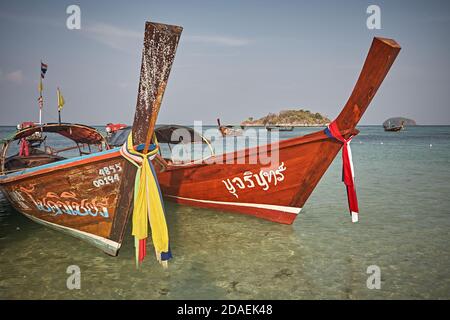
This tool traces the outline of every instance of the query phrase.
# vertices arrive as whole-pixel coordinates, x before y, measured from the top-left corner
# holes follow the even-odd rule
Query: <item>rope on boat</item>
[[[162,196],[154,168],[151,161],[157,155],[159,148],[155,135],[154,138],[154,143],[150,145],[149,151],[145,153],[146,149],[141,152],[135,150],[132,138],[132,132],[130,132],[127,140],[121,148],[120,152],[123,157],[137,167],[137,171],[135,179],[134,196],[134,206],[132,220],[132,234],[135,238],[136,264],[137,268],[142,263],[146,255],[146,240],[148,236],[148,226],[149,222],[152,232],[152,238],[155,250],[157,260],[167,269],[168,261],[172,256],[170,251],[169,242],[168,229],[165,217]]]
[[[350,144],[351,141],[354,136],[352,134],[347,140],[343,137],[335,121],[334,121],[325,129],[325,133],[328,137],[333,138],[343,143],[342,159],[343,161],[343,175],[342,179],[345,185],[346,185],[348,201],[350,214],[351,214],[352,222],[358,222],[359,209],[358,204],[356,192],[354,173],[354,169]]]

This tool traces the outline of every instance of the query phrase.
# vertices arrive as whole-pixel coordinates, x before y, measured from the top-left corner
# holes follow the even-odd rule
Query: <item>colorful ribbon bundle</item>
[[[352,222],[358,222],[358,217],[359,211],[354,178],[354,170],[350,145],[353,136],[347,139],[344,138],[340,132],[336,122],[333,121],[325,130],[326,135],[339,141],[343,143],[343,149],[342,154],[343,158],[343,181],[346,186],[349,208],[352,219]]]
[[[146,240],[148,236],[148,222],[152,231],[152,238],[157,259],[166,269],[168,261],[172,256],[170,251],[169,244],[168,230],[165,218],[162,196],[153,166],[151,161],[156,155],[159,149],[156,139],[154,144],[151,144],[148,153],[139,152],[135,150],[133,146],[132,133],[130,132],[127,141],[121,148],[120,153],[137,168],[134,191],[134,207],[132,221],[132,234],[135,238],[136,262],[137,267],[143,261],[146,255]]]

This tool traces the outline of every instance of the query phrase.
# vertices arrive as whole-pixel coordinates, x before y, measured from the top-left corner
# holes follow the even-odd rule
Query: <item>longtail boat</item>
[[[390,121],[385,127],[384,125],[384,131],[391,132],[398,132],[404,129],[404,121],[403,121],[399,124],[401,125],[391,125]]]
[[[57,124],[40,124],[21,129],[3,141],[0,160],[0,189],[15,209],[31,219],[37,222],[87,241],[111,255],[117,255],[122,242],[127,221],[132,211],[132,202],[137,168],[122,156],[117,148],[111,149],[101,134],[91,127],[75,124]],[[175,55],[182,28],[176,26],[147,22],[145,26],[144,42],[138,95],[132,133],[133,145],[142,145],[147,151],[151,139],[164,92]],[[36,133],[42,136],[52,133],[69,139],[75,145],[61,149],[47,145],[45,141],[37,145],[31,145],[28,139]],[[8,155],[18,141],[26,147],[24,152]],[[60,155],[69,148],[79,152],[78,156],[67,158]]]
[[[348,101],[339,115],[326,130],[266,145],[269,154],[278,154],[278,161],[267,163],[260,161],[261,146],[219,155],[210,154],[206,159],[175,162],[159,153],[153,160],[162,193],[166,199],[192,206],[210,208],[246,214],[280,223],[291,224],[325,172],[343,146],[346,151],[350,139],[358,133],[356,126],[383,81],[400,50],[400,46],[394,40],[381,38],[374,38],[359,78]],[[111,255],[116,255],[123,239],[125,226],[131,212],[135,167],[122,157],[120,146],[108,150],[69,159],[63,159],[9,173],[13,168],[4,165],[9,161],[2,152],[2,173],[0,187],[15,208],[33,220],[72,234],[92,243]],[[132,131],[134,144],[143,144],[149,141],[149,127],[154,127],[156,118],[150,115],[159,108],[181,28],[151,24],[147,24],[137,106]],[[173,138],[176,126],[167,126],[154,134],[161,139],[160,143],[177,144],[183,141]],[[208,145],[208,140],[188,127],[187,132],[192,139]],[[165,37],[159,36],[164,44],[155,46],[156,41],[149,41],[161,28]],[[7,141],[3,147],[23,136],[19,131],[14,138]],[[343,162],[348,164],[348,152]],[[350,196],[352,189],[346,186]],[[121,145],[116,141],[110,145]]]
[[[224,136],[239,136],[243,134],[242,130],[238,128],[234,128],[234,126],[232,125],[222,125],[219,117],[217,119],[218,128],[223,137]]]
[[[277,130],[280,131],[292,131],[294,130],[294,126],[284,125],[266,125],[265,127],[267,131]]]
[[[310,134],[281,141],[273,144],[240,150],[220,155],[209,155],[202,161],[195,159],[190,162],[182,161],[175,162],[170,157],[158,156],[158,162],[155,166],[159,169],[158,178],[164,198],[185,205],[229,211],[246,214],[284,224],[292,224],[310,195],[327,169],[342,147],[349,149],[348,143],[358,132],[356,126],[383,81],[401,48],[394,40],[382,38],[374,38],[363,67],[352,93],[340,114],[326,129]],[[357,221],[357,207],[355,190],[349,190],[355,186],[348,186],[348,181],[347,186],[352,221]],[[258,158],[262,150],[278,154],[278,162],[267,164],[260,161],[253,163],[252,159]],[[347,180],[353,180],[352,173],[351,155],[347,151],[344,163],[348,169],[345,173]],[[116,139],[115,144],[119,145],[124,142]],[[329,131],[334,128],[334,135]],[[190,132],[192,128],[184,128]],[[202,136],[203,142],[208,140]]]

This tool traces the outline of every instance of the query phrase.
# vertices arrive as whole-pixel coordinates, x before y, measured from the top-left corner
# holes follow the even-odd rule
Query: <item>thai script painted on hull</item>
[[[230,178],[222,181],[227,189],[231,194],[237,198],[239,198],[237,191],[238,189],[253,188],[257,186],[261,187],[265,191],[269,189],[271,185],[275,185],[275,186],[285,178],[283,173],[286,169],[283,161],[277,169],[272,169],[265,171],[262,168],[259,173],[254,174],[252,171],[247,171],[243,174],[243,178],[239,177]]]
[[[65,191],[59,194],[52,192],[48,192],[44,198],[40,199],[36,199],[33,195],[35,185],[31,185],[27,187],[20,186],[20,191],[24,193],[32,202],[39,211],[47,212],[51,212],[55,215],[67,214],[68,215],[87,216],[89,215],[94,217],[99,216],[105,218],[109,218],[109,214],[107,206],[108,202],[106,197],[101,198],[97,197],[90,199],[85,198],[80,200],[75,192],[70,191],[70,192]],[[20,193],[17,189],[14,193]]]

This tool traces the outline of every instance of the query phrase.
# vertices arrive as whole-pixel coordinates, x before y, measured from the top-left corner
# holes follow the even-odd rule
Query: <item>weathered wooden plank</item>
[[[178,26],[147,22],[145,28],[144,45],[142,53],[142,60],[139,85],[136,108],[132,131],[133,137],[133,141],[135,145],[145,143],[145,150],[147,150],[151,139],[171,69],[182,30],[182,28]],[[128,218],[132,211],[132,205],[134,182],[134,178],[136,173],[136,169],[132,164],[128,163],[124,167],[124,180],[120,187],[120,196],[118,204],[116,219],[114,221],[110,236],[115,241],[121,243],[123,238]]]
[[[133,125],[133,140],[135,145],[145,143],[148,138],[149,132],[153,132],[159,110],[174,59],[182,28],[178,26],[147,22],[145,28],[144,45],[142,55],[142,60],[136,110]]]

